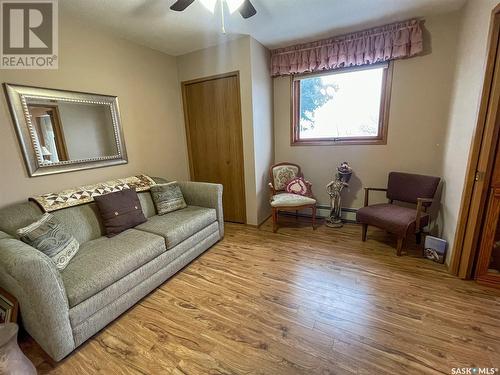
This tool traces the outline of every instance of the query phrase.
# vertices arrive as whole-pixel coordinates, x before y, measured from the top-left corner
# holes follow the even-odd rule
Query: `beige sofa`
[[[53,213],[80,242],[80,249],[64,270],[59,272],[46,255],[15,238],[16,230],[38,219],[42,212],[35,203],[27,202],[8,207],[0,210],[0,286],[15,296],[19,300],[22,323],[28,332],[54,360],[59,361],[96,333],[222,238],[224,234],[222,199],[222,185],[190,182],[179,182],[188,207],[162,216],[157,216],[150,192],[138,193],[147,222],[111,238],[103,237],[103,229],[95,203],[68,208]]]

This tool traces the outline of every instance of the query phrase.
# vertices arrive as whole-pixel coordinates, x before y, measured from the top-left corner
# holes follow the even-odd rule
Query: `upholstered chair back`
[[[292,179],[301,176],[300,166],[290,163],[281,163],[271,167],[271,172],[272,176],[271,177],[275,192],[276,191],[284,191],[288,182]]]
[[[387,198],[391,200],[416,204],[417,202],[417,198],[433,198],[439,185],[440,179],[439,177],[397,172],[390,172],[388,179]],[[424,207],[430,205],[430,203],[424,203]]]

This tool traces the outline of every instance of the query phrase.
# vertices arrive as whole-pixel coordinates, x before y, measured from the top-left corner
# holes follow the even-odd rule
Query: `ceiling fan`
[[[221,11],[223,16],[223,8],[224,8],[222,3],[226,3],[231,14],[237,10],[239,11],[242,17],[246,19],[254,16],[257,12],[250,0],[221,0]],[[192,4],[195,0],[178,0],[169,8],[175,11],[184,11],[188,6]],[[214,13],[216,5],[219,0],[199,0],[207,9]]]

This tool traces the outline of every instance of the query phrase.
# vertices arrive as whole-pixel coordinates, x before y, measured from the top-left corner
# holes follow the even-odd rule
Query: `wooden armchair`
[[[312,222],[313,230],[315,229],[316,207],[316,200],[312,197],[287,193],[285,189],[288,182],[294,178],[303,176],[299,165],[287,162],[283,162],[270,167],[270,178],[272,182],[269,183],[270,191],[271,195],[270,202],[272,208],[273,232],[276,232],[278,228],[278,219],[279,211],[297,211],[301,209],[308,208],[312,208]]]
[[[391,172],[389,175],[387,188],[365,188],[365,196],[364,207],[358,210],[357,215],[357,221],[362,224],[362,241],[366,241],[368,225],[376,226],[398,236],[397,247],[397,255],[400,256],[404,247],[404,243],[408,235],[415,234],[418,244],[421,240],[421,232],[424,227],[430,223],[430,217],[426,210],[431,204],[440,181],[439,177],[428,176],[396,172]],[[385,191],[390,203],[384,204],[369,205],[369,191]],[[417,205],[415,209],[394,204],[394,200]]]

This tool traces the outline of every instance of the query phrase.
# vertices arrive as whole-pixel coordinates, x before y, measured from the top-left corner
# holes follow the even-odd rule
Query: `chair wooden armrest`
[[[275,190],[273,185],[270,181],[270,183],[268,183],[268,185],[270,189],[270,198],[272,198],[275,194]]]
[[[364,205],[365,207],[368,206],[369,202],[369,192],[372,191],[387,191],[387,188],[379,188],[365,187],[364,190],[365,190]]]
[[[424,206],[424,203],[430,203],[434,202],[434,198],[417,198],[417,204],[416,223],[415,228],[416,232],[419,232],[421,228],[420,228],[422,213],[426,212],[426,206]]]

